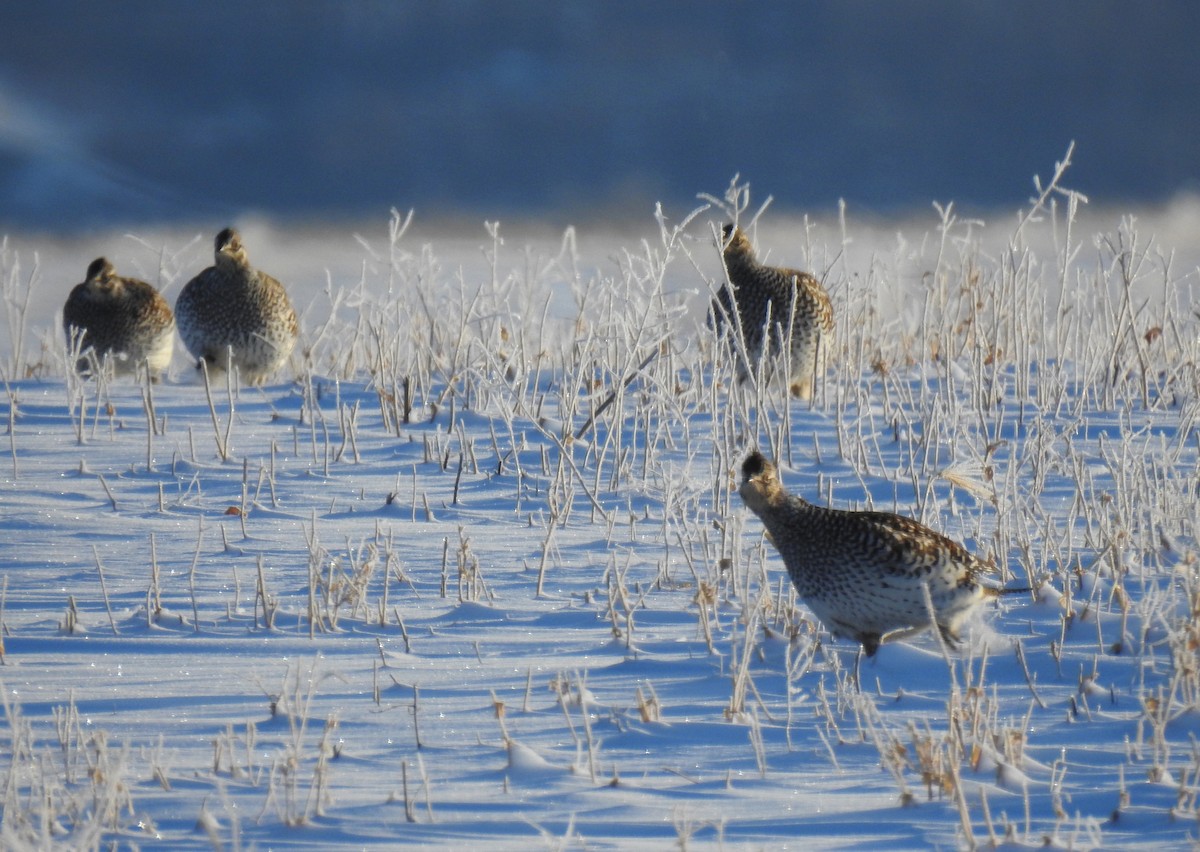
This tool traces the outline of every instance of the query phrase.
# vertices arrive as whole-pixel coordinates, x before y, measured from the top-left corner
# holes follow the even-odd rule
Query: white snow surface
[[[762,218],[755,235],[763,255],[822,275],[839,312],[835,365],[811,408],[737,379],[732,362],[703,327],[704,302],[721,275],[711,208],[690,221],[591,233],[537,224],[488,232],[403,224],[287,230],[259,221],[240,222],[251,260],[286,283],[303,318],[304,335],[290,366],[261,389],[214,377],[208,392],[181,348],[162,383],[68,377],[56,310],[94,255],[175,294],[210,259],[211,234],[166,232],[67,239],[11,234],[4,247],[4,431],[0,434],[1,844],[5,849],[296,849],[429,847],[488,849],[1167,848],[1196,842],[1200,786],[1200,572],[1197,567],[1197,271],[1185,255],[1200,218],[1187,200],[1134,218],[1039,205],[1031,221],[967,222],[932,216],[887,223]],[[944,649],[931,634],[887,644],[854,675],[855,647],[829,637],[792,592],[777,555],[736,494],[738,466],[752,446],[779,460],[787,487],[819,503],[908,513],[997,561],[997,582],[1034,589],[1006,596],[974,620],[963,647]]]

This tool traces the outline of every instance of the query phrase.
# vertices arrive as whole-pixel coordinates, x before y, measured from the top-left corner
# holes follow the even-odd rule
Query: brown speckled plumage
[[[174,345],[175,320],[168,303],[153,286],[141,280],[119,276],[110,262],[101,256],[90,264],[84,281],[74,286],[63,307],[63,328],[70,346],[74,329],[83,335],[79,345],[81,355],[90,348],[98,363],[108,355],[117,373],[133,373],[144,363],[154,379],[169,365]],[[77,371],[86,372],[92,363],[88,357],[80,357],[76,365]]]
[[[789,388],[792,394],[802,399],[811,398],[816,382],[824,373],[834,331],[833,309],[827,292],[818,280],[808,273],[792,269],[765,266],[757,261],[752,245],[741,229],[727,224],[724,228],[723,258],[728,280],[719,290],[710,310],[709,324],[719,331],[740,325],[750,369],[756,370],[761,360],[765,360],[768,375],[791,337],[788,365]],[[744,362],[739,365],[739,376],[743,381],[750,372]]]
[[[958,629],[976,605],[1014,589],[999,589],[980,582],[993,566],[977,558],[959,544],[913,520],[890,513],[837,510],[815,506],[783,489],[776,467],[756,451],[743,462],[740,493],[747,506],[761,519],[801,598],[831,633],[859,641],[870,657],[890,633],[919,631],[935,625],[950,645],[959,642]],[[927,585],[935,621],[931,621],[923,587]]]
[[[203,360],[211,367],[228,371],[230,353],[243,382],[261,384],[287,361],[297,340],[299,330],[297,316],[282,284],[270,276],[250,266],[238,231],[228,227],[215,238],[215,263],[188,282],[180,293],[175,308],[180,335],[192,356]]]

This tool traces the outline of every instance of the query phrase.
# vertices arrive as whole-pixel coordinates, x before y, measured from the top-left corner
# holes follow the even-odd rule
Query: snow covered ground
[[[252,261],[286,282],[303,317],[304,336],[290,369],[261,390],[217,381],[207,391],[181,350],[160,384],[69,378],[55,311],[97,254],[175,295],[210,258],[211,234],[169,232],[70,240],[11,234],[0,257],[7,336],[0,478],[1,782],[4,848],[316,849],[415,846],[514,848],[1178,847],[1200,836],[1200,568],[1197,564],[1198,324],[1194,201],[1130,218],[1072,207],[1070,196],[1052,193],[1018,217],[981,223],[934,215],[894,223],[761,217],[755,239],[770,260],[823,275],[838,309],[838,359],[813,407],[791,404],[771,388],[736,384],[732,366],[697,321],[721,271],[711,229],[730,215],[714,206],[683,223],[678,210],[610,232],[562,231],[544,224],[466,231],[401,221],[284,232],[265,222],[240,222]],[[853,681],[854,647],[829,638],[795,598],[776,554],[734,491],[739,462],[754,445],[781,462],[786,485],[820,503],[909,513],[998,562],[998,580],[1036,590],[1007,598],[976,621],[963,648],[945,652],[931,636],[885,645]]]

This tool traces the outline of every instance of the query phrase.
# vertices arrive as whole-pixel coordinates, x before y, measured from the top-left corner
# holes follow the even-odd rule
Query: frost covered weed
[[[912,504],[919,518],[944,524],[946,506],[963,527],[957,537],[977,542],[1000,563],[1002,579],[1061,591],[1061,633],[1044,651],[1057,660],[1064,643],[1092,633],[1096,662],[1121,653],[1154,659],[1166,649],[1173,674],[1161,696],[1141,699],[1152,776],[1161,777],[1169,760],[1164,714],[1180,698],[1177,712],[1194,712],[1196,669],[1191,613],[1172,613],[1171,574],[1187,579],[1194,572],[1178,569],[1195,561],[1195,481],[1178,461],[1195,453],[1188,444],[1195,396],[1195,331],[1178,329],[1176,307],[1184,298],[1167,259],[1152,254],[1131,220],[1123,221],[1117,235],[1098,239],[1099,268],[1076,268],[1080,247],[1071,237],[1079,196],[1054,184],[1036,201],[995,268],[988,268],[973,237],[977,223],[957,221],[948,208],[942,210],[941,239],[931,271],[922,276],[923,301],[907,314],[911,331],[896,327],[897,313],[876,304],[887,287],[855,289],[847,312],[860,322],[842,350],[843,368],[867,381],[849,384],[839,415],[842,451],[861,475],[886,472],[893,452],[878,440],[890,423],[905,466],[897,474],[897,508]],[[1023,778],[1027,726],[1003,725],[981,685],[951,692],[946,726],[911,721],[909,743],[892,733],[875,737],[882,763],[898,775],[903,800],[912,795],[897,766],[916,771],[927,792],[960,795],[960,780],[991,766],[1000,787],[1037,789]],[[1041,260],[1024,245],[1022,228],[1044,218],[1063,236],[1048,281]],[[1084,715],[1094,703],[1113,704],[1115,693],[1092,672],[1082,676],[1073,706]],[[1071,506],[1065,516],[1048,496],[1048,474],[1067,477],[1073,487],[1062,496]],[[980,815],[962,798],[962,840],[974,846]],[[1065,210],[1049,202],[1051,189],[1066,197]]]
[[[235,414],[235,370],[214,373],[210,371],[206,360],[202,359],[199,362],[218,455],[222,461],[229,461],[231,452],[230,440]],[[221,423],[213,393],[213,385],[216,381],[225,385],[226,395],[226,420],[223,428]]]
[[[72,696],[65,707],[53,707],[54,742],[58,754],[49,742],[38,737],[32,724],[23,717],[20,706],[10,699],[8,689],[3,689],[5,718],[8,730],[0,839],[5,849],[21,850],[71,848],[100,848],[105,838],[118,836],[130,830],[136,821],[132,791],[129,746],[111,747],[106,730],[83,726]]]
[[[11,349],[8,363],[3,366],[2,372],[5,382],[26,378],[29,372],[40,369],[29,365],[25,359],[26,353],[25,341],[30,300],[40,282],[40,265],[36,252],[33,261],[33,267],[28,276],[23,276],[19,254],[9,246],[8,236],[0,237],[0,304],[3,308]],[[39,365],[43,370],[46,365]]]
[[[272,807],[282,824],[293,826],[302,825],[323,814],[330,801],[329,776],[331,769],[330,763],[340,755],[340,745],[333,740],[339,722],[335,713],[327,717],[313,754],[309,753],[309,731],[312,709],[319,685],[334,674],[319,671],[319,662],[315,662],[304,672],[299,665],[287,667],[280,690],[272,696],[271,706],[272,716],[286,719],[287,731],[281,752],[276,755],[267,771],[267,790],[262,812]],[[246,743],[247,760],[252,760],[254,730],[248,729]],[[222,753],[218,749],[213,762],[218,765]]]
[[[676,221],[658,209],[654,235],[591,269],[572,228],[547,252],[512,247],[499,223],[487,223],[479,268],[447,268],[433,245],[413,242],[410,214],[393,213],[383,245],[363,240],[360,272],[340,287],[330,276],[308,313],[298,381],[272,396],[214,380],[186,428],[161,411],[161,388],[142,388],[147,463],[95,474],[109,495],[106,514],[198,530],[194,543],[164,527],[150,534],[148,577],[136,573],[136,594],[121,591],[128,571],[106,554],[97,592],[74,591],[57,626],[65,642],[107,621],[114,637],[176,630],[195,640],[242,635],[322,649],[371,637],[371,664],[345,674],[378,714],[411,710],[414,749],[387,766],[403,789],[404,821],[418,822],[418,783],[432,824],[434,790],[449,799],[454,786],[442,730],[471,712],[498,717],[508,759],[503,786],[522,784],[518,746],[542,724],[574,754],[532,769],[540,785],[565,763],[576,783],[653,787],[660,765],[633,764],[652,749],[620,742],[696,721],[726,720],[739,739],[717,776],[770,786],[814,754],[837,776],[867,762],[901,803],[947,810],[950,835],[925,839],[946,845],[1089,843],[1109,829],[1077,786],[1077,739],[1044,733],[1088,730],[1118,742],[1109,810],[1126,821],[1153,808],[1195,820],[1200,757],[1190,734],[1200,713],[1200,590],[1196,538],[1197,332],[1185,279],[1131,218],[1090,243],[1078,233],[1082,196],[1062,186],[1066,159],[997,244],[994,228],[938,205],[929,236],[863,254],[843,207],[830,240],[819,223],[804,220],[798,252],[833,295],[838,322],[834,366],[805,405],[763,381],[737,379],[745,342],[715,337],[698,317],[724,281],[716,241],[723,220],[766,234],[770,219],[738,180]],[[995,561],[998,581],[1032,588],[959,650],[932,637],[890,646],[860,665],[810,617],[736,493],[739,464],[750,446],[763,447],[814,502],[910,514]],[[64,714],[41,736],[9,702],[4,833],[29,848],[52,836],[77,844],[127,823],[137,776],[161,794],[177,789],[162,746],[142,767]],[[221,721],[202,770],[219,790],[257,789],[262,824],[307,825],[335,809],[344,697],[317,695],[332,669],[289,664],[268,721]],[[471,711],[443,711],[461,683],[420,688],[424,649],[449,643],[481,671],[510,648],[532,647]],[[66,355],[67,424],[79,445],[117,441],[125,427],[111,380],[76,377]],[[536,706],[533,671],[557,652],[558,617],[568,633],[599,625],[600,637],[577,669],[549,680],[555,707]],[[684,657],[710,672],[689,695],[670,667],[630,675],[615,692],[631,707],[604,707],[610,668]],[[0,247],[10,328],[23,325],[13,254]],[[700,824],[684,814],[674,822],[682,846],[703,829],[734,832],[723,816]],[[413,663],[412,704],[396,701],[390,669]],[[148,479],[158,491],[158,510],[136,514],[134,484]],[[220,826],[206,804],[201,827],[216,839],[243,826]],[[6,369],[6,382],[24,374],[19,350]],[[497,542],[477,521],[501,519]],[[205,542],[205,525],[220,525],[220,544]],[[10,433],[21,426],[10,389]],[[96,806],[74,804],[86,787]]]
[[[318,633],[335,633],[343,630],[343,618],[365,626],[376,625],[386,628],[393,619],[402,627],[402,622],[389,600],[393,585],[411,585],[404,576],[391,529],[385,534],[377,528],[373,537],[356,543],[346,542],[344,551],[332,551],[323,546],[318,539],[317,524],[314,518],[304,530],[309,557],[306,622],[310,638]],[[372,595],[377,582],[379,598],[372,603]]]

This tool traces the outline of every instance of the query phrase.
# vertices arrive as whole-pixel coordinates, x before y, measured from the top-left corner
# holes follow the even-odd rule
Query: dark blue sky
[[[0,4],[0,227],[73,229],[152,221],[220,222],[252,210],[283,217],[384,216],[391,205],[429,215],[602,217],[635,209],[647,217],[658,199],[681,211],[701,192],[720,192],[736,172],[786,209],[823,209],[843,197],[856,208],[883,211],[954,200],[967,207],[1016,206],[1030,195],[1032,174],[1047,175],[1073,139],[1077,149],[1067,183],[1097,200],[1136,204],[1200,189],[1200,67],[1194,42],[1200,31],[1200,5],[1192,2],[780,2],[396,2],[147,2],[49,2]]]

